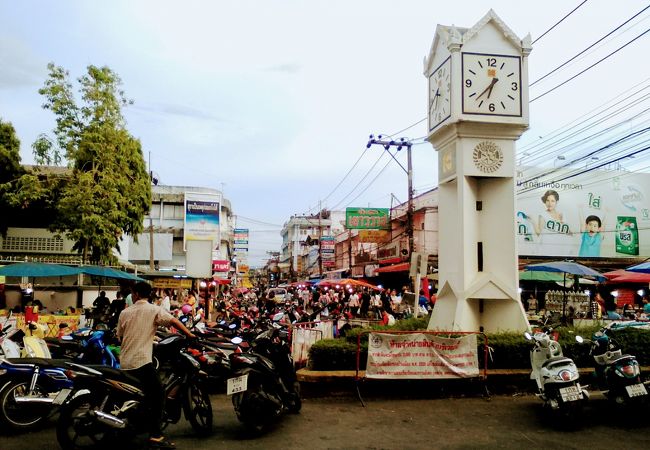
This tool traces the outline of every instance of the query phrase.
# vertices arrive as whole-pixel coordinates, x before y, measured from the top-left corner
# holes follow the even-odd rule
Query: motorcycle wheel
[[[288,413],[296,414],[300,412],[302,405],[300,394],[300,384],[298,381],[294,381],[293,385],[293,389],[289,396],[289,402],[287,406]]]
[[[61,409],[59,419],[56,426],[56,431],[57,441],[63,450],[72,450],[91,449],[106,446],[112,436],[106,425],[103,425],[94,417],[89,412],[98,406],[98,401],[89,393],[80,395],[72,400]]]
[[[30,381],[8,381],[0,390],[0,420],[6,427],[15,431],[27,431],[33,429],[43,421],[50,411],[50,406],[41,404],[27,404],[19,405],[15,402],[14,398],[18,396],[26,396],[29,390]],[[35,387],[33,394],[40,397],[48,397],[48,394],[37,384]]]
[[[212,432],[213,424],[213,412],[209,393],[205,387],[194,383],[189,383],[187,389],[185,410],[185,414],[187,419],[196,433],[202,436],[208,435]]]

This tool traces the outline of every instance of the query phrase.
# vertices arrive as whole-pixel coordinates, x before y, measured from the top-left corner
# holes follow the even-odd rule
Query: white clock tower
[[[521,39],[491,10],[470,29],[438,25],[430,52],[424,63],[424,73],[428,78],[428,140],[438,152],[439,178],[439,288],[437,300],[428,329],[464,331],[523,331],[530,328],[518,293],[518,258],[516,242],[515,197],[515,142],[528,127],[528,70],[527,57],[531,50],[530,36]]]

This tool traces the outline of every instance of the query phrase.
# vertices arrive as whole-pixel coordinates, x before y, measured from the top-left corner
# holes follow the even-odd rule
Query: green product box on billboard
[[[617,218],[615,238],[616,252],[629,255],[639,255],[639,235],[636,221],[636,217],[624,216],[618,216]]]

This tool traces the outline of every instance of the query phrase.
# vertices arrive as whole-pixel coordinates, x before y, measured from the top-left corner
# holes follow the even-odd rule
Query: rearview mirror
[[[532,336],[529,332],[525,332],[524,335],[524,337],[528,340],[532,340]]]
[[[238,336],[231,339],[231,343],[238,345],[242,343],[243,341],[244,340],[240,337]]]
[[[584,341],[583,337],[578,335],[575,338],[578,343],[582,344]]]

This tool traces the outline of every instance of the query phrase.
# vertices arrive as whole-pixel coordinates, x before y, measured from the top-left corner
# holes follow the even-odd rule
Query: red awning
[[[609,284],[620,283],[650,283],[650,274],[644,273],[630,272],[622,269],[609,272],[602,274],[607,277]]]
[[[383,273],[396,272],[409,271],[410,263],[408,262],[402,262],[404,263],[394,264],[390,266],[382,267],[375,270],[376,273]]]

